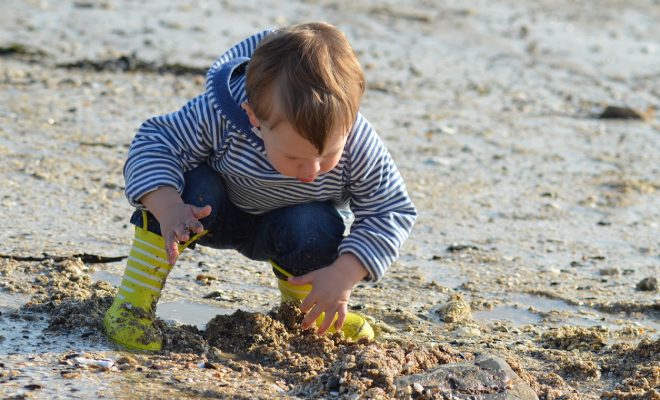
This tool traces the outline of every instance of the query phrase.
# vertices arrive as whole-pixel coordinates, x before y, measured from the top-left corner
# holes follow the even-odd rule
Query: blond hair
[[[266,121],[273,127],[284,117],[299,134],[310,142],[322,153],[327,138],[337,131],[348,132],[356,118],[365,85],[364,75],[356,56],[345,35],[335,27],[326,23],[305,23],[277,30],[265,37],[254,52],[248,65],[246,89],[250,104],[257,118]]]

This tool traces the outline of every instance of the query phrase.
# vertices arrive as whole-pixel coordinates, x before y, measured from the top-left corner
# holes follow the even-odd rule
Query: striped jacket
[[[172,186],[182,193],[184,185],[183,173],[205,162],[222,175],[231,201],[239,208],[249,213],[258,214],[285,206],[315,201],[330,201],[339,208],[349,207],[355,217],[349,233],[340,243],[339,254],[350,252],[358,257],[369,272],[369,280],[376,281],[381,279],[389,265],[398,257],[399,249],[408,236],[416,218],[416,211],[406,191],[404,183],[389,153],[373,128],[361,114],[357,115],[338,165],[332,170],[319,176],[314,182],[306,183],[279,174],[267,160],[262,139],[253,131],[246,114],[239,106],[247,99],[245,88],[245,68],[253,51],[259,42],[270,31],[263,31],[241,42],[222,55],[208,71],[205,93],[191,100],[179,111],[151,118],[143,123],[132,142],[124,169],[126,184],[125,193],[130,203],[139,208],[143,207],[139,200],[144,195],[162,186]]]

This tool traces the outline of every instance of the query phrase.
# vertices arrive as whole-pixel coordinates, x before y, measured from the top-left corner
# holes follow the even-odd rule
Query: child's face
[[[299,135],[290,123],[284,119],[272,127],[265,122],[257,119],[248,103],[244,103],[243,107],[247,112],[252,125],[260,129],[268,159],[276,170],[283,175],[297,178],[300,182],[313,182],[318,176],[331,170],[336,166],[340,159],[346,142],[347,136],[345,132],[336,132],[329,137],[325,145],[323,154],[319,154],[315,146],[306,139]]]

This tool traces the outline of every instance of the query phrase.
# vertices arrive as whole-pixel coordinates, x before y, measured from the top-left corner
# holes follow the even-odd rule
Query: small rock
[[[338,391],[340,386],[339,378],[335,376],[331,376],[326,383],[326,389],[331,392],[336,391]]]
[[[79,365],[101,370],[104,371],[109,371],[115,363],[112,359],[100,359],[98,360],[89,358],[81,357],[75,358],[75,362]]]
[[[440,125],[438,128],[440,132],[449,135],[454,135],[458,132],[457,131],[455,128],[448,126],[444,125]]]
[[[219,369],[219,366],[213,363],[207,361],[203,363],[203,368],[206,369],[211,369],[215,370]]]
[[[460,294],[457,294],[452,296],[447,303],[442,305],[436,312],[447,323],[458,323],[472,320],[471,307]]]
[[[214,276],[204,274],[200,274],[196,276],[196,281],[201,284],[206,285],[211,285],[211,282],[214,281],[218,280],[218,278]]]
[[[658,279],[654,277],[647,277],[638,282],[636,286],[636,289],[640,291],[658,291],[659,289],[658,283]]]
[[[599,270],[599,274],[602,276],[617,276],[621,273],[620,272],[618,268],[604,268]]]
[[[476,246],[472,245],[457,244],[453,244],[449,246],[448,245],[447,250],[448,252],[453,253],[472,250],[474,251],[478,251],[480,249]]]
[[[67,379],[77,379],[81,376],[80,372],[76,371],[61,371],[60,374],[62,378]]]
[[[123,356],[118,359],[117,358],[116,364],[121,365],[126,365],[135,366],[139,365],[138,361],[134,358],[132,356],[126,355],[127,356]]]
[[[24,388],[28,390],[39,390],[44,388],[44,386],[40,384],[29,384],[24,386]]]
[[[481,336],[481,332],[480,329],[475,327],[462,326],[452,332],[457,335],[463,337],[477,337]]]
[[[648,114],[652,111],[647,109],[647,112],[641,112],[634,109],[628,107],[612,106],[607,106],[598,117],[600,119],[631,119],[644,120],[650,117]]]
[[[451,160],[441,157],[432,157],[425,160],[424,159],[424,164],[432,166],[450,166],[451,164]]]
[[[202,297],[205,299],[222,299],[222,292],[218,291],[214,291],[210,293]]]

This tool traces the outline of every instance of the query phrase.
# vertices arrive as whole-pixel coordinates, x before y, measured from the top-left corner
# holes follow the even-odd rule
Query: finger
[[[293,277],[289,277],[287,281],[288,282],[294,285],[299,285],[312,284],[314,279],[314,273],[312,272],[304,275]]]
[[[321,307],[317,306],[316,305],[313,309],[306,314],[301,325],[303,329],[307,329],[311,327],[312,325],[321,314],[322,312]]]
[[[347,309],[346,305],[341,305],[337,313],[337,319],[334,326],[336,331],[340,331],[346,319],[347,315]]]
[[[316,303],[316,299],[311,292],[302,302],[299,307],[302,312],[304,313],[308,313]]]
[[[328,312],[326,309],[325,317],[319,328],[316,332],[320,335],[322,335],[328,330],[332,323],[334,319],[336,313],[334,312]]]
[[[203,207],[198,207],[194,206],[192,207],[193,215],[196,219],[200,219],[206,217],[211,214],[212,208],[210,205],[206,205]]]
[[[174,236],[175,235],[171,234],[166,237],[165,249],[167,256],[168,264],[173,266],[174,265],[179,254],[177,244]]]
[[[178,224],[174,231],[175,235],[175,238],[180,242],[184,242],[184,243],[189,240],[189,229],[183,224]]]
[[[187,224],[189,230],[197,234],[203,232],[204,228],[202,224],[198,221],[194,219],[191,219]]]

